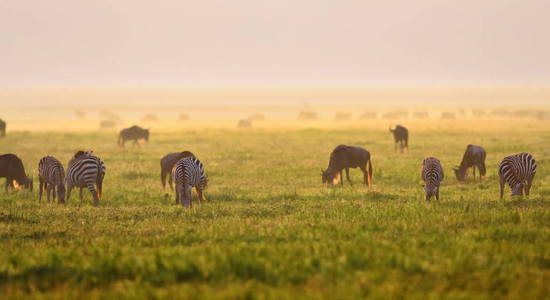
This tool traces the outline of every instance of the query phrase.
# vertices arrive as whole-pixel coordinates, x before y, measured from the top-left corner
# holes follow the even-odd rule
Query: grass
[[[98,208],[91,206],[91,196],[85,193],[86,203],[81,205],[76,192],[67,206],[38,202],[37,191],[0,191],[0,294],[7,298],[167,298],[269,299],[426,298],[440,299],[505,298],[547,299],[550,291],[550,173],[547,164],[550,153],[550,124],[520,121],[516,124],[498,120],[483,126],[457,122],[411,128],[410,153],[395,154],[390,134],[385,127],[371,124],[361,128],[257,129],[249,130],[211,129],[153,132],[150,143],[138,149],[118,149],[114,133],[88,132],[11,132],[0,144],[3,153],[14,152],[22,158],[28,171],[36,176],[38,160],[45,155],[55,155],[65,164],[77,149],[93,149],[108,165],[103,198]],[[209,201],[187,210],[175,205],[173,192],[160,190],[159,159],[163,154],[190,149],[204,162],[210,181],[206,196]],[[319,169],[327,167],[329,152],[340,143],[365,147],[373,154],[374,186],[371,191],[360,184],[360,170],[351,170],[354,186],[323,187]],[[539,166],[530,198],[511,198],[507,187],[504,202],[498,199],[497,164],[503,156],[520,151],[532,152]],[[458,164],[468,143],[483,145],[487,151],[488,176],[481,182],[458,183],[450,167]],[[439,157],[446,172],[439,201],[424,202],[420,183],[420,164],[426,156]]]

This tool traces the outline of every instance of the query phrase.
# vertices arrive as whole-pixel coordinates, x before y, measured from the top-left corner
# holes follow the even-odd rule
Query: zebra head
[[[519,196],[523,195],[523,183],[517,183],[517,184],[511,187],[512,192],[512,196]]]
[[[437,194],[438,188],[437,186],[431,185],[427,184],[429,185],[423,185],[423,186],[425,193],[426,200],[428,201],[434,196]]]
[[[65,184],[64,183],[57,186],[57,194],[58,200],[60,203],[64,203],[65,202],[65,198],[66,192]]]

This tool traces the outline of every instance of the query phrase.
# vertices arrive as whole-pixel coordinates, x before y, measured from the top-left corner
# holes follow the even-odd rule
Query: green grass
[[[86,204],[81,205],[76,192],[67,206],[38,202],[37,191],[0,191],[0,294],[8,298],[191,298],[280,299],[405,298],[432,299],[512,298],[547,299],[550,291],[550,174],[547,163],[550,156],[550,126],[536,123],[521,123],[517,126],[501,125],[474,127],[411,128],[410,153],[394,153],[390,134],[383,128],[350,129],[258,130],[205,130],[153,133],[151,141],[139,149],[118,149],[113,133],[61,133],[15,132],[0,141],[2,153],[14,152],[22,158],[28,171],[36,175],[38,160],[45,155],[55,155],[64,164],[77,149],[93,149],[107,164],[103,198],[98,208],[92,206],[89,193],[85,194]],[[203,161],[210,179],[206,202],[187,210],[174,204],[174,194],[160,190],[159,159],[164,153],[190,149]],[[374,168],[374,187],[370,191],[360,184],[360,170],[351,170],[353,186],[322,187],[319,169],[327,167],[329,152],[340,143],[362,146],[371,151]],[[498,199],[497,164],[503,156],[520,151],[532,152],[539,166],[530,198],[511,198],[507,187],[504,202]],[[487,151],[488,176],[481,182],[457,183],[451,168],[459,163],[467,143],[483,145]],[[420,164],[426,156],[439,157],[446,172],[439,201],[423,201],[420,177]]]

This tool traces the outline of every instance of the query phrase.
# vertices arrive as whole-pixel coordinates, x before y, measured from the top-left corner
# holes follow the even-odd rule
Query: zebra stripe
[[[55,201],[56,195],[56,187],[57,191],[58,200],[60,203],[64,203],[65,191],[65,172],[63,166],[60,161],[55,158],[51,156],[47,156],[42,158],[39,162],[38,166],[39,176],[39,201],[41,201],[42,193],[44,186],[46,189],[48,202],[50,202],[50,192],[53,187],[53,198]]]
[[[517,195],[523,195],[524,190],[526,195],[529,195],[529,191],[531,187],[532,181],[536,173],[537,166],[535,160],[531,154],[525,153],[518,153],[504,158],[501,162],[499,167],[500,189],[500,198],[502,199],[503,195],[504,183],[508,183],[512,191],[512,196]]]
[[[208,180],[204,170],[203,164],[197,159],[192,157],[182,159],[177,162],[172,171],[172,177],[173,181],[176,186],[176,203],[180,203],[185,207],[191,206],[191,190],[194,186],[199,196],[199,200],[204,200],[202,193],[202,191],[207,185]]]
[[[79,155],[77,154],[69,163],[66,177],[68,194],[67,195],[67,201],[70,197],[71,191],[73,187],[80,187],[80,196],[81,202],[83,201],[82,192],[82,187],[87,187],[94,199],[94,205],[98,205],[102,190],[102,184],[106,171],[106,167],[103,161],[98,157],[89,152]],[[94,186],[94,183],[97,187],[97,192]]]
[[[433,157],[429,157],[423,160],[423,165],[421,175],[423,180],[425,183],[424,188],[425,192],[426,200],[430,200],[431,196],[435,196],[438,201],[439,199],[439,187],[441,182],[444,178],[444,174],[443,169],[439,160]]]

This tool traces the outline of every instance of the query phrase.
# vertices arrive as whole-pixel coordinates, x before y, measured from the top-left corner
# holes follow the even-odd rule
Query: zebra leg
[[[44,183],[39,179],[39,202],[41,202],[41,200],[43,192],[43,187]]]
[[[93,183],[89,184],[87,184],[88,189],[92,195],[93,199],[93,205],[98,207],[99,203],[98,191],[95,190]],[[81,190],[82,192],[82,189]]]
[[[527,183],[525,187],[525,195],[528,196],[529,196],[530,190],[534,177],[530,177],[527,181]]]
[[[352,181],[350,180],[349,173],[349,168],[345,168],[346,173],[346,177],[348,181],[350,184],[351,185],[352,185]]]
[[[73,186],[72,185],[68,183],[67,186],[66,202],[67,203],[68,203],[70,198],[71,192],[73,188]]]
[[[504,183],[505,183],[504,178],[501,174],[499,174],[500,176],[500,183],[499,181],[500,187],[500,197],[501,201],[503,199]]]
[[[56,198],[56,186],[54,185],[52,185],[52,201],[55,202]]]
[[[51,188],[52,190],[51,184],[45,183],[45,187],[47,196],[47,200],[49,204],[51,202],[50,199]]]
[[[102,195],[102,186],[103,178],[99,178],[96,183],[97,187],[97,193],[98,199],[101,199]]]
[[[199,200],[199,202],[206,201],[206,200],[202,192],[202,188],[199,186],[198,186],[194,189],[196,189]]]
[[[435,196],[437,201],[439,201],[439,186],[436,191],[436,192]]]

